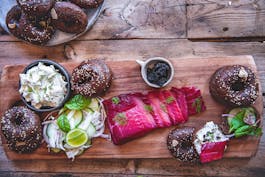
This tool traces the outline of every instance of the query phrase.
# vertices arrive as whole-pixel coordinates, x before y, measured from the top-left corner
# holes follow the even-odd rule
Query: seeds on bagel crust
[[[221,103],[230,105],[231,106],[245,106],[253,104],[257,98],[258,97],[259,89],[258,83],[255,75],[251,69],[247,67],[240,65],[234,65],[230,66],[225,66],[217,70],[210,79],[209,88],[211,94],[215,100]]]
[[[39,17],[47,15],[52,7],[54,6],[55,1],[53,0],[17,0],[17,4],[21,7],[22,11],[28,16]]]
[[[95,8],[99,6],[99,5],[103,3],[104,0],[71,0],[69,1],[77,5],[82,8],[88,9],[89,8]]]
[[[88,23],[87,18],[87,14],[83,12],[83,10],[78,6],[72,3],[68,2],[56,2],[51,12],[52,18],[52,23],[54,27],[64,32],[69,33],[80,33],[86,30],[87,24]]]
[[[7,142],[11,150],[13,150],[19,153],[23,153],[30,152],[34,151],[40,144],[42,139],[42,130],[39,116],[34,113],[34,112],[23,106],[15,106],[5,112],[1,120],[1,126],[3,134],[7,140]]]
[[[167,146],[173,156],[177,158],[178,160],[186,162],[198,162],[199,158],[199,156],[197,153],[193,144],[193,138],[195,129],[192,127],[185,127],[181,128],[177,128],[171,131],[168,136],[167,141]]]
[[[83,62],[77,67],[73,70],[72,77],[71,81],[72,89],[75,93],[80,94],[84,96],[97,96],[101,94],[107,90],[111,84],[112,76],[111,72],[109,68],[105,63],[103,60],[97,59],[93,59],[91,60],[85,61]]]
[[[14,5],[8,13],[6,19],[6,23],[9,30],[11,34],[12,34],[18,38],[34,44],[38,44],[42,45],[47,43],[52,37],[55,31],[53,27],[50,25],[49,20],[50,19],[48,16],[43,17],[43,19],[29,18],[23,13],[21,9],[18,5]],[[45,23],[45,26],[42,26],[43,22]]]

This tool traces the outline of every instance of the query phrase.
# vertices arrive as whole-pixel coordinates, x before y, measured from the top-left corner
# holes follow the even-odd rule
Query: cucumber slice
[[[83,111],[83,121],[79,124],[78,128],[85,130],[87,130],[90,124],[92,119],[92,114],[94,113],[90,112]]]
[[[53,124],[53,123],[49,123],[51,124],[47,125],[46,133],[49,139],[49,143],[51,147],[55,147],[56,143],[56,139],[55,139],[57,135],[57,130],[58,132],[56,125]]]
[[[57,129],[56,125],[55,125],[52,123],[51,123],[47,125],[46,133],[49,138],[49,139],[54,137],[57,133]]]
[[[89,126],[87,130],[88,137],[90,137],[90,138],[94,136],[96,132],[96,129],[94,125],[93,124],[89,124]]]
[[[73,129],[77,127],[78,127],[78,125],[82,122],[83,118],[83,114],[82,111],[78,110],[71,110],[67,116],[68,120],[69,120],[70,128]]]
[[[229,113],[231,116],[228,116],[227,119],[228,119],[228,123],[230,125],[231,121],[234,118],[235,115],[237,115],[239,112],[242,111],[242,108],[234,108],[234,109],[232,109]],[[232,116],[233,115],[233,116]]]
[[[93,110],[94,111],[99,111],[100,107],[98,99],[94,98],[92,98],[91,101],[90,105],[89,103],[89,108]]]

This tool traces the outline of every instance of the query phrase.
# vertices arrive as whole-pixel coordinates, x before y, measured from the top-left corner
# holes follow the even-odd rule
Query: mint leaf
[[[65,105],[65,107],[71,110],[81,110],[87,107],[88,107],[91,102],[91,99],[89,98],[87,98],[81,95],[75,95],[73,98],[68,101]]]

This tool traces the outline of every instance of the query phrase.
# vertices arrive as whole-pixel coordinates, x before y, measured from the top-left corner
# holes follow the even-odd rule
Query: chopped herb
[[[120,99],[117,97],[113,97],[112,99],[112,103],[117,104],[121,103],[120,102]]]
[[[167,113],[167,110],[165,104],[160,104],[160,108],[166,113]]]
[[[144,105],[144,109],[149,112],[153,112],[153,109],[151,105]]]
[[[127,124],[127,119],[125,114],[123,113],[118,113],[114,118],[113,120],[120,125],[124,126],[125,125]]]
[[[202,107],[202,103],[201,98],[196,98],[192,104],[192,108],[195,108],[197,113],[200,113],[202,108],[201,105]]]
[[[207,138],[208,137],[210,137],[210,141],[213,141],[214,139],[214,133],[209,131],[206,133]]]
[[[173,102],[175,100],[173,96],[171,96],[166,99],[166,103],[169,104]]]

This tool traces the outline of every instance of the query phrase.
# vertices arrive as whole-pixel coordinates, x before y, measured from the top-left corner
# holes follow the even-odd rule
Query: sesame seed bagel
[[[30,18],[28,17],[22,12],[20,7],[16,5],[8,12],[6,19],[6,23],[9,30],[13,35],[20,39],[24,40],[33,44],[37,44],[42,45],[47,43],[51,38],[54,33],[54,29],[50,24],[50,18],[46,16],[41,19],[34,18]]]
[[[53,0],[17,0],[17,4],[21,7],[22,11],[28,16],[32,16],[37,17],[45,16],[49,13],[51,9],[54,5],[55,1]]]
[[[177,128],[171,131],[168,136],[167,141],[167,146],[172,155],[178,159],[178,160],[186,162],[198,162],[199,160],[199,156],[193,144],[195,128],[191,127],[185,127],[181,128]]]
[[[52,22],[55,27],[60,30],[67,33],[80,33],[84,31],[85,31],[88,22],[87,20],[87,16],[80,7],[72,3],[68,2],[56,2],[53,9],[51,10]]]
[[[87,9],[88,8],[95,8],[99,6],[99,5],[103,3],[104,0],[70,0],[70,2],[71,2],[79,6],[79,7]]]
[[[19,38],[20,38],[20,35],[21,31],[19,27],[19,25],[22,13],[21,8],[17,5],[16,5],[12,7],[7,14],[6,20],[6,24],[10,32],[11,33],[15,36]]]
[[[31,137],[30,138],[23,141],[8,141],[8,147],[12,150],[19,153],[30,153],[37,149],[40,145],[41,144],[42,136],[41,131],[37,133],[36,132],[35,136]]]
[[[240,65],[234,65],[230,66],[225,66],[218,69],[212,76],[209,83],[209,89],[212,96],[215,100],[223,104],[228,105],[233,107],[240,106],[247,106],[253,104],[257,98],[258,97],[259,89],[258,83],[256,77],[254,73],[250,68]]]
[[[112,78],[112,74],[109,68],[105,63],[103,60],[97,59],[92,59],[83,62],[73,70],[71,81],[72,87],[72,89],[75,93],[90,97],[91,96],[99,96],[99,95],[104,93],[109,87],[111,83]]]
[[[23,106],[16,106],[6,111],[1,120],[1,127],[3,134],[7,140],[9,147],[13,150],[20,153],[31,152],[35,150],[40,144],[42,139],[42,131],[41,124],[39,116],[34,113],[34,112]]]

